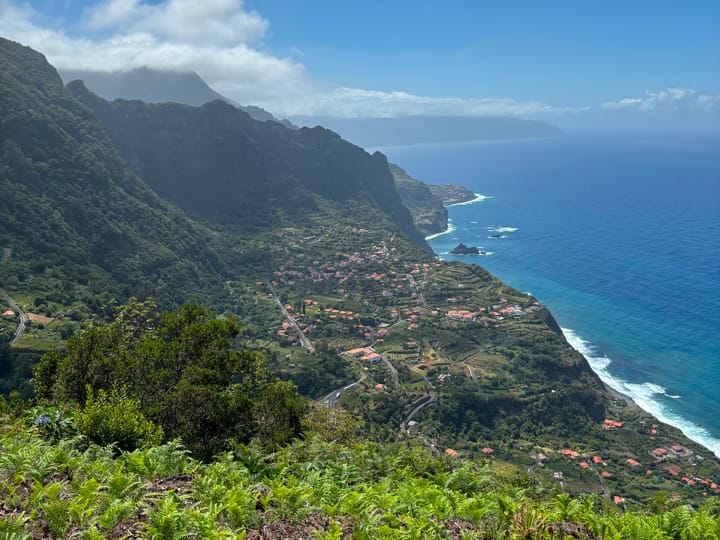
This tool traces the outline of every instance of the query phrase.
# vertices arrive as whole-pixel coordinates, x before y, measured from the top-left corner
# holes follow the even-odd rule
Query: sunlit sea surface
[[[450,206],[451,227],[447,231],[428,240],[439,257],[479,264],[519,290],[531,293],[550,308],[570,343],[583,354],[606,383],[633,398],[641,406],[720,456],[720,138],[712,136],[626,136],[612,137],[565,136],[551,139],[380,148],[389,158],[416,177],[430,183],[460,183],[479,195],[472,204]],[[455,256],[448,252],[460,242],[483,249],[487,255]]]

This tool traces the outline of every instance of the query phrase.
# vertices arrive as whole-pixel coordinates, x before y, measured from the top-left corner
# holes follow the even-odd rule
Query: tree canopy
[[[293,384],[279,380],[270,372],[263,354],[239,350],[235,346],[241,325],[233,318],[218,318],[210,311],[196,304],[187,304],[171,312],[158,312],[154,303],[132,301],[122,308],[112,323],[92,327],[69,339],[65,353],[53,352],[45,355],[35,371],[36,395],[41,398],[63,402],[72,401],[84,406],[90,397],[99,392],[122,392],[127,398],[137,401],[140,410],[145,417],[161,427],[167,439],[180,438],[196,456],[208,459],[234,441],[246,443],[255,438],[265,444],[281,444],[300,434],[304,405]]]

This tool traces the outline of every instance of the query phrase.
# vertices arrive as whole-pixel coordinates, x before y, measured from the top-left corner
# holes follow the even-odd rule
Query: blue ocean
[[[428,239],[438,256],[478,264],[521,291],[531,293],[551,309],[570,343],[581,352],[606,383],[633,398],[639,405],[720,456],[720,138],[713,136],[565,136],[555,138],[502,142],[481,142],[384,148],[380,150],[414,176],[430,183],[460,183],[479,195],[473,203],[449,207],[450,230]],[[486,255],[454,256],[448,252],[460,242],[483,249]]]

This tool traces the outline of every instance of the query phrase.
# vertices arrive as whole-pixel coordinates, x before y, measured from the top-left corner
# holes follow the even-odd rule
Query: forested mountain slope
[[[345,141],[336,134],[321,127],[294,130],[273,122],[258,122],[243,112],[221,101],[214,101],[197,108],[173,104],[147,104],[135,101],[117,100],[110,103],[90,93],[78,82],[69,86],[83,102],[93,109],[130,167],[161,195],[195,216],[216,224],[222,224],[246,230],[259,230],[276,225],[277,214],[292,215],[299,219],[314,208],[313,194],[332,201],[347,201],[362,193],[368,194],[377,206],[392,218],[399,230],[425,249],[430,250],[398,195],[385,157],[379,153],[369,155],[364,150]]]
[[[46,278],[57,285],[52,291],[59,303],[71,303],[74,297],[88,293],[97,297],[92,303],[107,301],[112,294],[152,294],[166,305],[175,304],[191,293],[189,286],[219,300],[222,296],[222,284],[226,269],[221,257],[208,246],[208,232],[191,221],[179,210],[161,199],[128,169],[92,112],[71,95],[56,72],[38,52],[0,38],[0,217],[0,244],[10,255],[0,269],[4,283]]]

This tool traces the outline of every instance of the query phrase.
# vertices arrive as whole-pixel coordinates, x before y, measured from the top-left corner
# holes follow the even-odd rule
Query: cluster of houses
[[[447,318],[454,321],[465,322],[471,322],[475,321],[481,316],[486,315],[497,320],[503,320],[508,317],[524,316],[540,308],[539,302],[535,301],[532,305],[524,309],[516,305],[494,304],[489,311],[485,307],[478,308],[475,312],[468,309],[451,309],[446,312]],[[457,298],[449,298],[445,301],[450,304],[457,303]]]
[[[664,466],[665,461],[689,456],[693,452],[676,443],[668,448],[658,447],[648,452],[655,460],[656,464],[662,464],[659,468],[646,470],[647,476],[664,472],[671,478],[678,480],[687,486],[701,486],[706,490],[705,495],[710,492],[720,496],[720,484],[710,479],[688,476],[681,477],[681,469],[678,465]],[[578,462],[578,466],[584,470],[588,470],[598,466],[605,468],[606,464],[603,458],[597,455],[590,456],[571,449],[562,449],[557,453],[570,459],[583,458],[583,461]],[[606,419],[603,424],[603,429],[612,430],[623,428],[622,422]],[[641,462],[633,458],[626,458],[625,463],[632,469],[637,469],[642,466]],[[539,453],[535,455],[536,464],[543,465],[548,458],[545,454]],[[599,473],[602,478],[612,478],[613,474],[608,470],[603,470]],[[563,477],[562,473],[555,473],[555,479],[562,481]],[[621,499],[618,504],[624,503],[624,498],[616,496],[615,499]],[[653,426],[653,430],[657,431],[658,426]],[[657,477],[662,479],[662,475]]]
[[[497,304],[492,306],[492,310],[489,314],[496,319],[501,320],[507,317],[518,316],[522,316],[527,315],[527,312],[518,306],[509,306],[502,304]],[[537,304],[535,307],[537,308]]]
[[[494,453],[495,452],[493,448],[488,447],[484,447],[481,451],[483,455],[487,457],[491,457]],[[446,448],[445,452],[448,456],[453,457],[457,457],[461,454],[452,448]]]
[[[348,350],[342,353],[353,358],[369,364],[374,364],[379,363],[382,359],[381,355],[374,351],[374,349],[370,347],[362,347]]]
[[[623,423],[621,422],[609,419],[605,419],[602,427],[606,430],[613,430],[618,429],[623,427]]]
[[[474,321],[478,317],[479,313],[477,312],[472,312],[468,310],[449,310],[447,313],[447,317],[451,320],[458,321],[469,322]]]
[[[400,297],[419,298],[424,288],[428,273],[436,263],[414,263],[401,261],[393,248],[388,249],[384,244],[372,244],[367,248],[359,251],[338,253],[326,261],[314,260],[302,253],[293,255],[271,275],[272,287],[286,286],[290,287],[302,284],[320,285],[320,291],[325,290],[348,299],[342,284],[352,279],[352,289],[363,294],[366,305],[372,297]],[[540,306],[537,302],[525,309],[502,300],[490,308],[483,307],[450,309],[446,311],[436,308],[430,310],[431,315],[461,322],[473,322],[482,316],[484,320],[488,317],[500,320],[506,317],[525,315]],[[380,344],[385,339],[381,329],[377,330],[359,323],[359,314],[339,309],[326,308],[318,313],[317,321],[303,322],[304,313],[291,314],[301,331],[310,332],[322,325],[330,322],[357,323],[354,327],[343,327],[346,331],[355,332],[369,340],[374,336]],[[408,320],[408,330],[419,330],[421,323],[421,309],[406,309],[402,312],[393,311],[394,318]],[[293,328],[282,328],[276,331],[279,338],[296,345],[298,339],[291,335]],[[318,305],[317,300],[305,299],[304,308]],[[458,298],[447,298],[447,304],[459,303]],[[285,306],[288,312],[292,313],[291,306]],[[363,285],[356,286],[365,282],[368,286],[363,289]],[[259,287],[265,284],[261,281],[257,281]]]
[[[382,287],[377,293],[384,296],[410,296],[418,294],[416,290],[422,287],[412,276],[423,277],[432,265],[428,263],[411,263],[398,260],[393,249],[373,244],[367,250],[336,254],[333,261],[307,260],[304,253],[297,254],[272,274],[273,285],[283,284],[289,286],[308,281],[314,284],[334,283],[341,284],[351,279],[357,279],[376,283]],[[392,263],[393,270],[388,270],[388,263]]]
[[[657,459],[663,461],[669,458],[674,457],[681,457],[686,455],[686,449],[680,445],[671,445],[670,450],[662,447],[659,447],[651,451],[650,450],[650,454]]]

